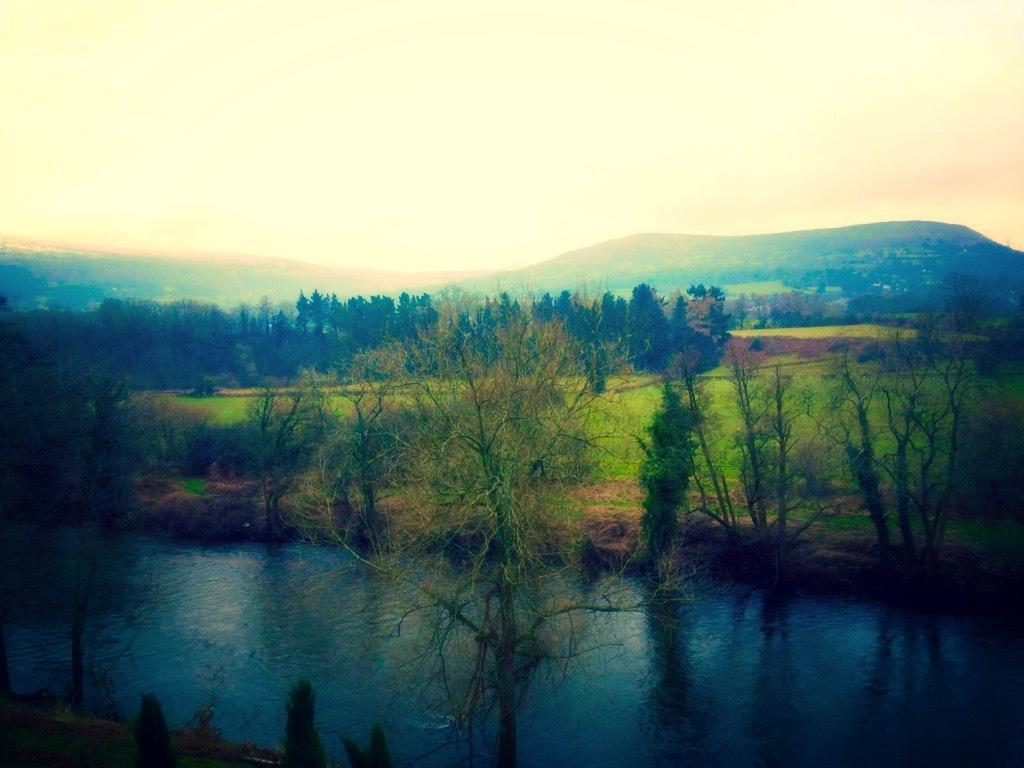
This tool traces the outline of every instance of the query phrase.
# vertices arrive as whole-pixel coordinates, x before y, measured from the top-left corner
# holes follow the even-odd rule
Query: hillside
[[[423,290],[484,273],[456,272],[401,273],[325,266],[295,260],[257,257],[190,254],[177,256],[146,254],[113,253],[42,246],[29,243],[0,243],[0,295],[5,295],[13,306],[24,308],[48,306],[78,309],[94,304],[107,297],[143,298],[162,301],[189,298],[232,306],[242,302],[254,303],[266,295],[273,301],[293,302],[301,289],[310,292],[314,288],[336,292],[341,296]]]
[[[503,272],[441,272],[403,273],[330,267],[293,260],[238,256],[131,254],[55,248],[23,243],[0,244],[0,290],[16,307],[55,306],[82,308],[110,296],[164,300],[191,298],[231,305],[257,301],[266,294],[274,301],[294,301],[300,290],[318,289],[345,295],[423,291],[452,283],[473,291],[561,290],[582,285],[624,293],[640,282],[650,282],[666,293],[698,281],[723,285],[731,292],[775,292],[788,289],[825,290],[846,295],[926,295],[950,272],[974,273],[1015,296],[1024,284],[1024,253],[999,244],[964,226],[917,221],[881,223],[763,235],[727,236],[639,234],[586,247],[525,268]]]
[[[970,273],[1008,285],[1024,283],[1024,253],[999,244],[966,227],[936,222],[911,221],[878,223],[835,228],[746,236],[714,236],[667,234],[639,234],[579,249],[529,267],[472,281],[473,285],[490,287],[497,283],[509,289],[525,286],[534,290],[552,290],[584,284],[621,292],[645,280],[666,291],[700,281],[725,285],[767,283],[801,289],[833,288],[848,294],[899,292],[925,293],[951,271]]]

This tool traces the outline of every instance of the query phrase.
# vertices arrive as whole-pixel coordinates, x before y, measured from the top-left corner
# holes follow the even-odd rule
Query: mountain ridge
[[[547,261],[472,281],[477,287],[494,278],[504,286],[522,284],[539,291],[590,283],[597,280],[610,290],[622,290],[643,281],[670,288],[686,287],[690,282],[743,283],[759,281],[778,281],[795,288],[837,287],[845,292],[869,292],[875,282],[908,291],[933,285],[945,274],[956,271],[975,272],[984,277],[1008,277],[1015,280],[1024,279],[1024,253],[999,244],[965,225],[918,220],[909,220],[749,235],[700,235],[648,232],[611,239],[562,254]],[[989,259],[989,263],[972,263],[975,257]]]
[[[967,272],[997,283],[1005,290],[1017,290],[1024,282],[1024,253],[998,243],[965,225],[919,220],[907,220],[749,235],[705,235],[647,232],[607,240],[513,270],[405,272],[331,266],[279,257],[99,249],[0,239],[0,290],[17,306],[89,306],[109,296],[161,300],[189,298],[226,304],[253,303],[265,294],[275,301],[293,301],[300,291],[317,289],[345,296],[357,294],[415,292],[452,285],[477,292],[559,290],[590,286],[621,292],[647,281],[666,293],[699,282],[741,286],[760,283],[772,290],[824,290],[846,296],[880,293],[924,293],[934,289],[947,273]]]

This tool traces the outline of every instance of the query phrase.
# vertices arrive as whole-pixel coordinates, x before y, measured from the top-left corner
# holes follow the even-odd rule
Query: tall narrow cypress
[[[292,690],[287,705],[287,717],[283,767],[288,768],[326,768],[326,757],[314,723],[315,715],[315,694],[309,681],[304,680],[297,683]]]
[[[143,695],[141,702],[139,715],[135,725],[135,736],[137,744],[137,755],[136,764],[137,768],[175,768],[176,761],[166,723],[159,703],[154,695]]]
[[[351,764],[352,768],[392,768],[393,764],[383,730],[379,725],[375,724],[371,731],[370,743],[366,749],[362,749],[354,742],[348,739],[343,739],[343,743]]]

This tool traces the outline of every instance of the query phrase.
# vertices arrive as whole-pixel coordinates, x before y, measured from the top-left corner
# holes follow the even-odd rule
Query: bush
[[[352,768],[391,768],[393,764],[383,731],[379,725],[374,725],[371,732],[370,742],[366,750],[362,749],[350,739],[343,739],[343,743]]]
[[[244,424],[225,426],[206,424],[199,424],[187,437],[182,465],[185,474],[195,476],[205,476],[209,468],[215,463],[234,472],[240,472],[246,469],[247,446],[249,438]]]
[[[646,555],[651,562],[655,562],[670,551],[675,542],[678,529],[677,510],[684,500],[693,468],[692,443],[693,415],[682,404],[679,395],[667,381],[663,384],[661,406],[655,413],[647,430],[649,439],[640,443],[644,455],[640,467],[639,480],[646,493],[643,502],[644,511],[641,520],[642,533]]]
[[[956,492],[956,512],[961,517],[972,519],[1008,519],[1024,524],[1024,474],[1019,470],[1024,464],[1024,444],[1020,437],[1024,432],[1024,407],[1010,400],[1000,400],[992,398],[981,402],[965,431]]]
[[[170,741],[170,737],[160,705],[154,695],[143,695],[141,702],[139,716],[135,724],[135,736],[137,744],[137,768],[175,768],[176,761]]]
[[[315,695],[310,682],[302,680],[292,689],[287,707],[287,719],[283,766],[287,768],[326,768],[327,763],[322,745],[314,723],[315,711]]]
[[[201,541],[234,541],[252,538],[258,529],[259,509],[254,500],[257,490],[254,483],[247,481],[207,483],[208,495],[201,496],[176,489],[165,492],[150,501],[147,507],[149,514],[149,526],[177,538]]]

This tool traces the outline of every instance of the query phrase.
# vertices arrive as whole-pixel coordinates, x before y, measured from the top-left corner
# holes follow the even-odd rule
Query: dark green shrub
[[[171,744],[170,737],[162,711],[158,701],[153,695],[143,695],[138,718],[135,724],[135,736],[137,744],[137,768],[175,768],[176,761]]]
[[[371,731],[370,743],[366,749],[362,749],[350,739],[343,739],[343,743],[352,768],[392,768],[393,764],[383,731],[379,725],[374,725]]]
[[[647,431],[649,439],[640,443],[645,455],[641,463],[639,480],[646,493],[643,502],[644,511],[641,521],[643,541],[648,559],[653,562],[668,552],[675,542],[678,528],[677,510],[684,500],[693,468],[693,452],[692,441],[693,417],[689,410],[684,407],[679,395],[669,383],[663,384],[661,405],[654,415]]]
[[[287,768],[326,768],[326,757],[314,723],[315,715],[315,694],[310,683],[304,680],[297,683],[291,692],[288,704],[283,766]]]

